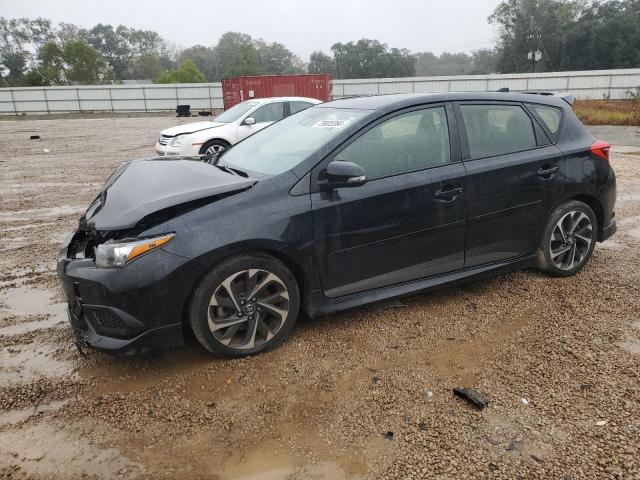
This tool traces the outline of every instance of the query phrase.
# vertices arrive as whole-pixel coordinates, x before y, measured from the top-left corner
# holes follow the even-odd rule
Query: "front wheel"
[[[294,325],[297,318],[300,304],[299,288],[293,275],[286,266],[273,257],[262,254],[251,254],[232,258],[221,263],[204,276],[194,291],[190,305],[189,318],[194,334],[203,346],[212,352],[228,356],[245,356],[258,353],[275,347],[287,337]]]
[[[537,251],[537,259],[538,267],[546,274],[563,277],[574,275],[582,269],[591,257],[596,242],[598,225],[596,217],[592,209],[587,205],[579,201],[569,201],[556,209],[549,218]]]
[[[226,142],[222,140],[210,140],[203,145],[199,151],[200,155],[212,155],[212,156],[220,154],[223,150],[227,149],[230,145]]]

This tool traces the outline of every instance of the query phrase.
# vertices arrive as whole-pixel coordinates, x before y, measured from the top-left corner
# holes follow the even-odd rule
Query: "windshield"
[[[316,107],[311,107],[276,123],[265,129],[254,134],[225,152],[221,159],[221,163],[227,164],[232,167],[268,175],[276,175],[286,172],[297,165],[328,142],[350,124],[364,115],[365,111]]]
[[[237,120],[254,107],[259,104],[259,102],[251,101],[245,101],[234,106],[224,112],[213,120],[216,122],[223,123],[229,123],[233,122]]]

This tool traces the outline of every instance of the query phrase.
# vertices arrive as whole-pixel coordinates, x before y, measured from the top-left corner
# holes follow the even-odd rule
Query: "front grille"
[[[77,259],[90,258],[94,258],[95,256],[94,252],[95,242],[90,233],[84,230],[78,230],[69,245],[67,251],[68,258]]]
[[[164,135],[161,135],[158,142],[161,145],[165,146],[170,142],[173,137]]]
[[[95,321],[99,323],[102,327],[110,329],[125,329],[127,326],[121,319],[109,310],[91,310],[90,313],[93,317]]]

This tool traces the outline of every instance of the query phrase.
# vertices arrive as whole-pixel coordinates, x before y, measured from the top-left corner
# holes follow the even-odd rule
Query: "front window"
[[[221,158],[221,163],[240,169],[268,175],[277,175],[285,172],[293,168],[335,137],[348,126],[363,116],[367,112],[350,109],[316,108],[309,108],[295,115],[288,117],[249,137],[228,150]]]
[[[446,113],[444,107],[434,107],[401,114],[374,127],[362,135],[338,154],[335,159],[339,161],[350,161],[362,166],[370,180],[438,166],[451,162],[450,145]]]
[[[230,123],[236,121],[257,105],[259,104],[259,102],[251,101],[245,101],[234,106],[224,112],[213,120],[216,122],[223,123]]]

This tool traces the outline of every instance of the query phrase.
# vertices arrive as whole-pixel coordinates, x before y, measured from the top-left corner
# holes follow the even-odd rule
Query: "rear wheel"
[[[537,253],[537,259],[538,267],[544,272],[553,276],[570,276],[575,274],[583,268],[590,258],[596,243],[597,233],[597,219],[592,209],[587,205],[578,201],[569,201],[556,209],[550,217],[544,231]]]
[[[231,145],[225,141],[216,139],[217,140],[211,140],[205,143],[201,148],[199,152],[202,155],[216,155],[220,153]]]
[[[194,292],[190,307],[189,318],[194,333],[202,345],[210,351],[227,356],[245,356],[261,352],[275,347],[287,337],[294,325],[298,314],[300,302],[299,290],[295,278],[285,265],[273,257],[261,254],[252,254],[232,258],[213,268],[201,281]]]

